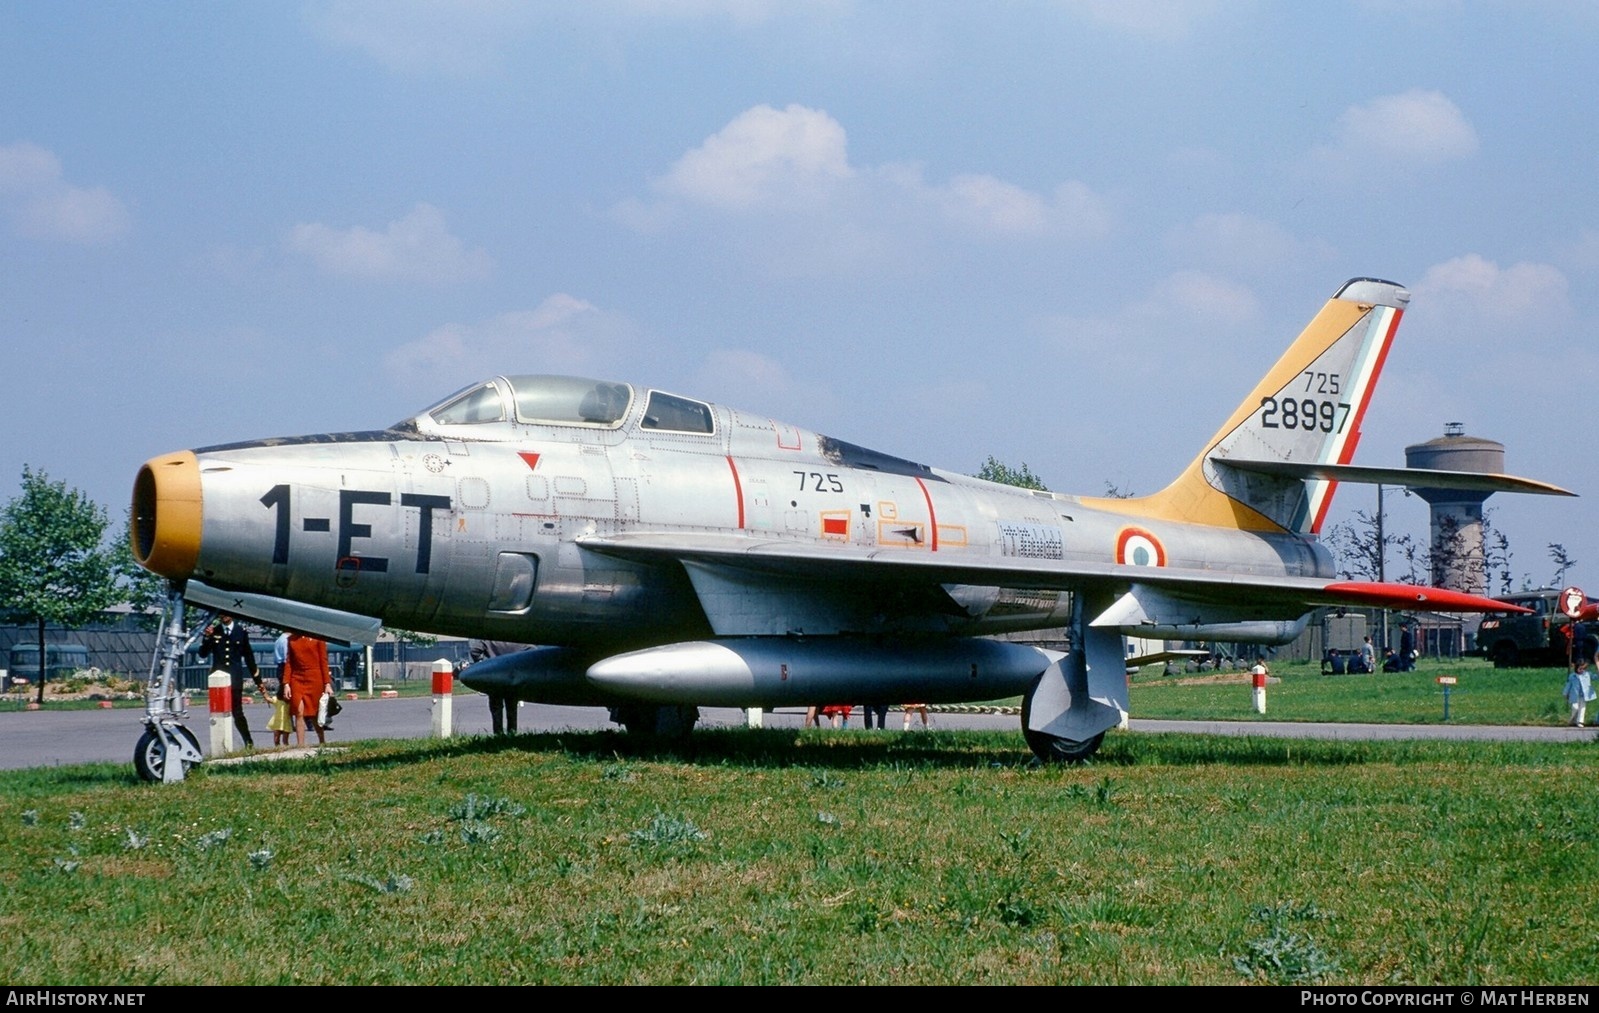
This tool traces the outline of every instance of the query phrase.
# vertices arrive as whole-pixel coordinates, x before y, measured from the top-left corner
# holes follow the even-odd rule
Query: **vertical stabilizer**
[[[1177,480],[1153,496],[1122,500],[1095,500],[1095,505],[1116,511],[1257,531],[1286,530],[1301,534],[1320,532],[1336,483],[1325,479],[1300,479],[1224,467],[1227,460],[1327,464],[1349,464],[1359,439],[1360,425],[1410,293],[1387,280],[1351,279],[1332,297]]]

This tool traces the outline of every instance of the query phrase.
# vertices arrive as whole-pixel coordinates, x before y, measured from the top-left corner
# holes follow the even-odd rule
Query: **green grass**
[[[1591,983],[1596,933],[1591,874],[1599,843],[1599,746],[1589,743],[1326,742],[1113,733],[1092,766],[1035,768],[1015,733],[706,730],[676,749],[607,733],[360,743],[313,760],[198,767],[181,785],[142,785],[127,765],[90,765],[0,773],[0,922],[9,981],[40,984],[333,983],[829,983]]]
[[[1256,715],[1247,673],[1234,673],[1239,682],[1194,684],[1211,673],[1163,676],[1159,667],[1146,668],[1132,679],[1130,714],[1136,718],[1442,724],[1444,720],[1444,688],[1435,680],[1442,675],[1453,675],[1459,681],[1449,689],[1449,720],[1450,724],[1547,725],[1564,723],[1570,715],[1562,696],[1566,672],[1558,669],[1496,669],[1486,660],[1472,658],[1451,660],[1421,659],[1415,672],[1324,676],[1315,662],[1270,664],[1271,674],[1282,681],[1267,686],[1267,714]]]

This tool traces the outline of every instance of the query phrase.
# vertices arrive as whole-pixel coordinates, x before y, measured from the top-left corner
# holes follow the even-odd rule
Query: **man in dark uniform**
[[[509,691],[485,691],[489,701],[493,735],[516,735],[518,731],[518,700]],[[532,645],[510,642],[472,639],[469,645],[468,667],[481,660],[531,649]]]
[[[231,614],[219,613],[216,621],[207,628],[198,651],[199,657],[211,659],[213,669],[227,672],[231,677],[232,713],[235,725],[241,736],[245,748],[253,748],[253,742],[243,708],[243,683],[247,673],[265,700],[265,691],[248,634]]]

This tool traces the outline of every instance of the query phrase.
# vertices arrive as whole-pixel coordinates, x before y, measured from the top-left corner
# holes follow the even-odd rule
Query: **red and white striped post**
[[[1252,669],[1252,676],[1254,709],[1263,716],[1266,712],[1266,697],[1267,669],[1263,664],[1257,663]]]
[[[233,752],[233,736],[231,676],[226,672],[218,670],[207,676],[210,717],[210,753],[214,756],[221,756]]]
[[[432,691],[433,695],[432,718],[432,733],[434,737],[443,738],[452,737],[452,698],[454,665],[446,659],[439,659],[432,665]]]

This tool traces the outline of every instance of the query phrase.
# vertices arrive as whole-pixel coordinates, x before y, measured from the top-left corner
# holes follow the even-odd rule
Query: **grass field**
[[[1444,723],[1444,687],[1437,682],[1438,676],[1453,676],[1459,681],[1449,688],[1449,721],[1458,724],[1545,725],[1564,723],[1570,716],[1562,696],[1566,673],[1560,669],[1497,669],[1483,659],[1421,659],[1413,672],[1326,676],[1314,662],[1270,664],[1272,676],[1281,679],[1267,688],[1267,712],[1263,719],[1253,711],[1251,687],[1246,672],[1162,675],[1159,666],[1145,669],[1132,679],[1131,712],[1134,717],[1206,720],[1339,721],[1390,723],[1439,724]]]
[[[611,733],[361,743],[308,760],[199,767],[180,785],[143,785],[125,763],[0,773],[0,921],[10,982],[37,984],[329,983],[1040,984],[1071,983],[1591,983],[1599,944],[1592,875],[1599,849],[1599,746],[1589,743],[1326,742],[1113,733],[1092,766],[1036,768],[1015,733],[726,730],[699,732],[683,747],[654,746]],[[1148,686],[1134,699],[1181,691]]]

